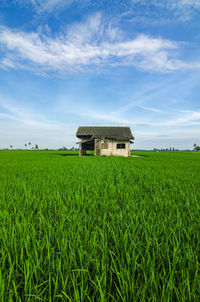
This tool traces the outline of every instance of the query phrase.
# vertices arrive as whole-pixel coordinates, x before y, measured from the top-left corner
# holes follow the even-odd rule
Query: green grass
[[[200,252],[200,153],[188,152],[140,152],[146,157],[138,158],[106,157],[81,157],[64,155],[77,155],[77,152],[35,151],[0,151],[0,301],[143,301],[200,301],[200,276],[199,272]]]

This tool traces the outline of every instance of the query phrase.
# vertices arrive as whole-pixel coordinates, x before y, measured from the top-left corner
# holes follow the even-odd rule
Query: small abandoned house
[[[128,157],[130,154],[130,144],[134,138],[131,132],[130,127],[108,127],[110,126],[103,127],[97,126],[99,127],[86,127],[80,126],[77,131],[76,136],[82,140],[78,142],[79,146],[79,156],[86,155],[86,150],[90,150],[94,151],[95,155],[102,155],[109,156],[111,155],[124,156]]]

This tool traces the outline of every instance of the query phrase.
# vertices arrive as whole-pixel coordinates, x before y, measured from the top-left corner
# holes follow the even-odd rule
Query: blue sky
[[[135,137],[134,149],[168,148],[192,149],[194,143],[200,144],[200,31],[200,0],[98,0],[2,0],[0,6],[0,149],[11,146],[22,147],[30,141],[33,145],[38,144],[40,148],[52,148],[76,146],[77,139],[75,135],[78,125],[129,125]]]

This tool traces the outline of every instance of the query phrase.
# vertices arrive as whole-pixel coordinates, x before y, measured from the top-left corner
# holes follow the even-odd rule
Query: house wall
[[[95,143],[95,150],[96,155],[103,155],[108,156],[112,155],[123,156],[128,157],[130,154],[130,141],[124,141],[110,140],[104,139],[106,140],[96,140]],[[126,149],[117,149],[117,144],[125,144]],[[106,144],[106,143],[108,144],[108,148],[104,149],[103,148]],[[98,152],[97,150],[98,148]]]

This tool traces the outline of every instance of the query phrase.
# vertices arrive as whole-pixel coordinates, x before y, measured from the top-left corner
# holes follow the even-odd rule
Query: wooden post
[[[94,139],[94,154],[96,157],[96,139]]]
[[[95,156],[100,155],[100,146],[99,139],[95,139],[94,146],[95,154],[94,152]]]
[[[79,156],[82,156],[82,144],[80,142],[79,147]]]

